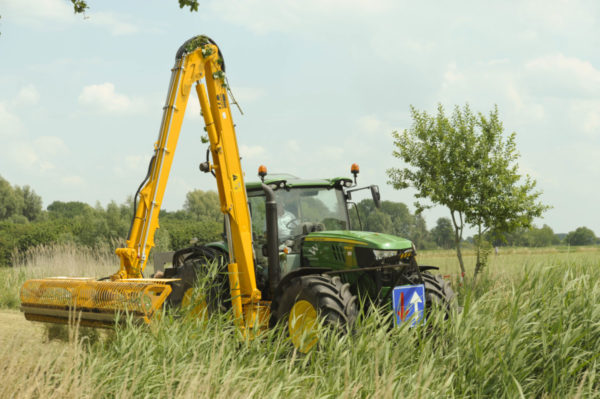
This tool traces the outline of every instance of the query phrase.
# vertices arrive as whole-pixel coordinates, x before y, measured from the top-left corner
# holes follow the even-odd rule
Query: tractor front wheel
[[[448,281],[444,280],[441,275],[434,275],[426,271],[422,271],[421,274],[424,283],[426,300],[426,314],[430,312],[433,307],[438,308],[445,312],[445,318],[447,319],[453,311],[457,310],[457,306],[456,295]],[[413,280],[417,279],[416,274],[413,279]]]
[[[323,320],[325,325],[332,328],[341,333],[347,333],[352,327],[357,317],[358,313],[356,298],[350,291],[349,284],[343,284],[339,277],[333,277],[326,275],[309,275],[295,278],[291,280],[282,288],[281,293],[273,302],[271,310],[274,321],[282,323],[294,347],[304,354],[310,351],[318,342],[317,328],[319,320]]]

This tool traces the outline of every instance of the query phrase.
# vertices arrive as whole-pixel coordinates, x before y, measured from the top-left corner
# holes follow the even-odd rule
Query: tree
[[[0,220],[4,220],[9,218],[15,215],[20,215],[22,211],[23,207],[23,198],[16,192],[8,181],[4,179],[0,176]]]
[[[591,245],[595,244],[597,240],[595,235],[593,231],[586,227],[579,227],[574,231],[569,232],[565,238],[566,243],[576,246],[583,245]]]
[[[85,14],[85,11],[89,9],[89,5],[87,4],[87,0],[70,0],[73,5],[74,13],[77,14]],[[197,0],[178,0],[180,8],[189,7],[190,11],[198,11],[199,1]]]
[[[528,176],[522,177],[518,172],[515,132],[503,138],[504,130],[496,107],[486,116],[480,113],[474,114],[467,104],[463,109],[456,106],[451,118],[447,118],[440,103],[436,116],[430,116],[426,111],[421,112],[411,106],[412,126],[401,133],[393,132],[395,150],[392,155],[403,160],[409,166],[404,168],[392,168],[388,170],[389,181],[397,190],[413,186],[416,190],[418,199],[428,199],[434,204],[448,207],[454,228],[454,239],[461,271],[465,273],[460,244],[465,223],[477,229],[477,257],[474,279],[486,263],[484,234],[492,229],[499,233],[509,232],[519,227],[529,227],[534,217],[540,216],[547,207],[538,202],[539,192],[533,192],[536,182]],[[417,213],[432,206],[416,201]]]
[[[392,218],[388,215],[381,211],[377,210],[377,211],[370,213],[365,220],[367,231],[377,232],[390,234],[393,229],[393,225]]]
[[[15,191],[18,196],[22,198],[22,207],[21,212],[23,216],[27,218],[28,221],[33,221],[37,219],[41,215],[42,211],[42,200],[40,196],[35,193],[28,185],[21,187],[15,187]]]
[[[431,231],[432,238],[438,246],[443,248],[448,249],[452,248],[454,241],[454,233],[452,223],[449,218],[441,218],[437,219],[436,226]]]
[[[220,210],[220,202],[218,194],[213,191],[194,190],[186,194],[186,199],[184,205],[184,209],[191,214],[196,221],[204,220],[221,221],[223,216]]]

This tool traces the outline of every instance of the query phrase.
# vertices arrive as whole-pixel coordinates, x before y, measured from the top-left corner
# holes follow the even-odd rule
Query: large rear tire
[[[224,257],[214,250],[208,249],[188,257],[176,266],[169,277],[181,280],[171,283],[172,291],[166,301],[168,308],[177,309],[190,307],[190,316],[200,316],[207,313],[224,312],[231,307],[228,279]],[[210,281],[202,281],[212,274],[211,269],[216,267],[218,272]],[[200,282],[203,287],[198,287]],[[197,292],[201,289],[205,292]]]
[[[271,306],[271,317],[274,323],[281,323],[292,343],[297,350],[303,353],[310,351],[318,342],[317,329],[319,319],[323,320],[324,324],[343,334],[349,332],[356,320],[358,313],[356,298],[350,291],[349,284],[343,284],[339,277],[333,277],[326,275],[309,275],[295,278],[290,281],[278,292],[282,293],[273,302]]]

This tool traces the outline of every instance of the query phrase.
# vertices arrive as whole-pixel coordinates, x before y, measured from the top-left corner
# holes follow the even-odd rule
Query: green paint
[[[391,235],[387,234],[371,232],[340,230],[336,230],[332,231],[326,231],[311,233],[306,238],[307,241],[314,240],[341,240],[346,240],[355,241],[361,244],[354,244],[374,249],[387,250],[399,249],[397,250],[411,248],[412,244],[409,240]]]

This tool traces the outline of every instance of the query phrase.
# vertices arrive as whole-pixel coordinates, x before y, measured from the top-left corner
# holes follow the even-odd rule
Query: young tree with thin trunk
[[[411,186],[417,191],[416,198],[427,199],[433,204],[415,203],[418,213],[436,204],[445,206],[449,209],[454,231],[454,239],[461,271],[465,275],[465,269],[461,251],[462,234],[466,224],[476,228],[478,234],[476,239],[477,257],[474,280],[485,265],[484,234],[492,229],[497,233],[507,233],[519,227],[529,227],[534,218],[540,216],[548,207],[537,201],[542,192],[534,192],[535,181],[528,176],[523,177],[518,172],[515,132],[504,138],[504,130],[496,107],[486,116],[480,113],[474,114],[467,104],[462,109],[456,106],[450,119],[446,116],[440,103],[435,117],[411,107],[413,125],[401,133],[393,132],[395,150],[392,155],[403,160],[409,167],[388,169],[389,183],[399,190]]]

